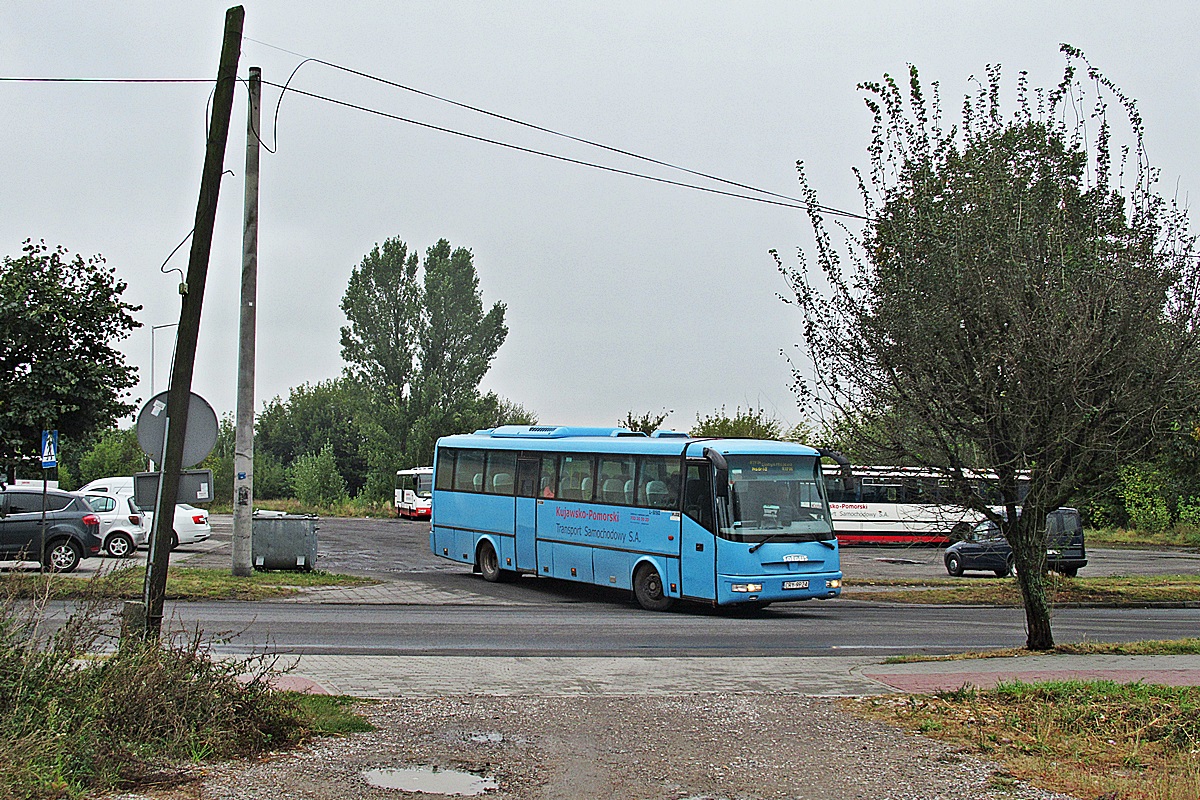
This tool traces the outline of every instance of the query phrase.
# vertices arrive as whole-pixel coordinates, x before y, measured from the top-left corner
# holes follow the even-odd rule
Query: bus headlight
[[[834,589],[842,587],[842,581],[838,579],[828,580],[827,579],[826,584],[827,588]]]
[[[762,585],[755,583],[748,583],[746,584],[734,584],[730,587],[733,592],[744,593],[756,593],[762,591]]]

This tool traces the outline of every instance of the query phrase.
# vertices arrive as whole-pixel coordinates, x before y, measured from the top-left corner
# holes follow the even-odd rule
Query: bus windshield
[[[428,498],[432,498],[433,476],[431,473],[424,473],[415,476],[416,484],[416,493],[418,497]]]
[[[814,457],[798,456],[758,456],[728,455],[730,489],[726,516],[729,524],[721,527],[721,536],[737,541],[756,542],[769,538],[773,541],[789,542],[830,540],[834,536],[823,486]]]

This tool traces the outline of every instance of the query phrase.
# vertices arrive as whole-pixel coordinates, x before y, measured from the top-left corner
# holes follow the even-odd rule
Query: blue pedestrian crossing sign
[[[41,453],[41,459],[42,467],[47,469],[57,467],[58,439],[58,430],[45,430],[42,432]]]

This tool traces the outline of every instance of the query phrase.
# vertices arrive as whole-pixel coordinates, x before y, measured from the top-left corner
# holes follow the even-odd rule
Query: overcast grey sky
[[[800,320],[776,295],[787,290],[767,250],[789,254],[812,241],[803,212],[688,190],[556,162],[288,94],[278,114],[278,153],[263,153],[259,272],[257,405],[300,384],[340,374],[340,300],[351,270],[374,243],[398,235],[421,254],[440,237],[473,250],[485,304],[506,302],[509,335],[483,385],[556,424],[614,424],[627,413],[672,409],[667,425],[683,429],[720,407],[761,407],[790,424],[799,421],[782,350],[799,340]],[[845,2],[443,2],[307,3],[248,0],[244,36],[538,124],[776,192],[796,194],[795,161],[803,160],[825,204],[858,210],[851,167],[864,164],[870,121],[855,84],[917,65],[926,81],[940,81],[944,106],[953,111],[988,63],[1002,63],[1010,89],[1018,70],[1029,70],[1033,85],[1053,85],[1061,75],[1060,41],[1072,43],[1141,104],[1150,158],[1163,172],[1162,188],[1185,199],[1197,189],[1197,6],[1191,2]],[[0,130],[0,253],[16,256],[30,236],[88,255],[101,252],[129,284],[125,299],[142,305],[141,328],[120,346],[141,373],[138,402],[150,396],[151,327],[178,320],[177,275],[160,275],[158,267],[193,225],[203,153],[208,86],[0,84],[5,120]],[[227,3],[4,2],[0,2],[0,76],[214,78]],[[246,94],[238,87],[219,209],[193,388],[223,414],[235,408]],[[678,174],[520,129],[311,63],[292,82],[299,89],[516,144],[670,178]],[[244,41],[239,74],[261,65],[265,80],[282,84],[301,59],[254,41]],[[155,334],[155,389],[165,390],[174,329]],[[278,90],[265,89],[264,121],[273,119]],[[170,263],[186,270],[186,246]]]

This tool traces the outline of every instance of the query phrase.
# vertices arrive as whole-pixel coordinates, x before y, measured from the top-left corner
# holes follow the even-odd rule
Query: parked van
[[[950,545],[945,551],[944,560],[948,575],[957,576],[968,570],[992,571],[1001,578],[1012,574],[1014,566],[1012,549],[995,522],[984,520],[976,524],[963,540]],[[1078,509],[1060,508],[1048,513],[1046,520],[1046,568],[1072,578],[1087,564],[1083,525]]]

